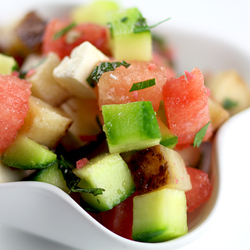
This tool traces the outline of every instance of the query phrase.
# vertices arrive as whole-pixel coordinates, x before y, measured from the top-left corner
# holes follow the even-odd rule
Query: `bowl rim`
[[[220,189],[222,174],[220,171],[219,160],[220,156],[216,154],[217,152],[217,148],[219,145],[218,140],[218,136],[216,136],[213,147],[215,151],[214,150],[214,155],[212,159],[215,165],[217,165],[216,169],[217,173],[217,186],[215,190],[213,190],[215,197],[214,203],[210,212],[203,223],[193,230],[186,235],[180,237],[170,241],[157,243],[149,243],[130,241],[132,243],[128,243],[128,245],[135,245],[142,246],[142,249],[151,249],[146,247],[150,247],[159,245],[168,245],[174,249],[175,249],[191,242],[204,233],[210,224],[217,210],[218,202],[217,202],[220,198]],[[68,196],[63,191],[56,187],[46,183],[36,183],[35,186],[54,193],[58,195],[62,198],[66,200],[73,206],[79,210],[79,205],[75,202],[69,197],[72,202],[70,202],[66,197]],[[250,63],[250,58],[239,49],[234,46],[230,44],[225,44],[225,41],[221,41],[221,40],[214,37],[209,36],[207,37],[203,35],[203,39],[208,39],[209,41],[221,44],[223,46],[227,46],[227,50],[232,50],[239,54],[239,57],[242,58]],[[28,186],[34,185],[27,182],[15,182],[11,183],[0,183],[0,189],[13,187],[17,189],[19,185],[30,187]],[[184,32],[181,28],[177,31],[178,27],[170,27],[172,26],[167,24],[163,26],[168,28],[169,36],[170,36],[177,32]],[[116,238],[120,241],[128,242],[129,240],[123,238],[111,232],[114,236],[111,238]],[[199,34],[195,31],[191,31],[193,36],[199,36]],[[72,1],[72,3],[79,3],[79,1]],[[104,227],[107,232],[110,233],[110,231]],[[87,214],[83,213],[84,217]],[[85,210],[80,207],[83,211]]]

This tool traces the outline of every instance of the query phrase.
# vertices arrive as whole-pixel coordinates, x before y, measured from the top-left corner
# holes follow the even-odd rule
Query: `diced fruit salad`
[[[187,216],[203,203],[208,200],[212,192],[209,174],[199,169],[203,152],[200,147],[204,143],[210,143],[218,128],[232,115],[250,106],[250,91],[245,83],[236,72],[230,71],[207,77],[204,86],[204,73],[197,67],[189,71],[184,71],[180,77],[176,76],[170,50],[161,39],[152,35],[151,29],[156,25],[148,26],[146,20],[137,8],[124,9],[115,2],[105,1],[96,1],[85,6],[76,7],[63,19],[53,18],[45,21],[35,12],[30,12],[14,25],[2,30],[0,62],[0,183],[20,180],[45,182],[56,186],[76,199],[80,206],[98,221],[113,232],[128,239],[146,242],[162,242],[182,236],[188,232]]]

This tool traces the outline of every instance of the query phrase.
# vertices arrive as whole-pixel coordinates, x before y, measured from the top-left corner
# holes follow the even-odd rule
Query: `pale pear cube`
[[[8,182],[19,181],[23,179],[26,175],[26,172],[23,170],[11,168],[4,163],[0,160],[0,183],[4,183]]]
[[[59,57],[56,53],[50,52],[44,59],[34,70],[36,72],[30,76],[26,78],[28,81],[32,83],[32,87],[31,90],[33,95],[46,102],[54,106],[58,106],[60,104],[70,97],[70,92],[65,89],[54,79],[53,74],[53,70],[59,65],[60,61]]]
[[[157,145],[152,147],[138,151],[131,155],[128,161],[128,165],[131,171],[138,193],[141,194],[149,193],[158,189],[168,188],[182,190],[186,192],[192,188],[189,174],[187,172],[186,167],[184,161],[179,153],[172,149],[170,149],[161,145]]]
[[[29,102],[30,108],[24,121],[24,123],[19,132],[31,139],[50,148],[55,148],[62,138],[67,132],[72,123],[72,119],[65,114],[62,110],[47,103],[31,95]]]
[[[220,127],[225,121],[229,119],[229,112],[222,107],[222,105],[216,102],[210,98],[208,98],[209,108],[209,113],[211,121],[211,124],[214,131]]]
[[[250,107],[250,89],[245,82],[236,71],[230,70],[232,71],[228,71],[222,72],[211,77],[207,80],[206,84],[209,89],[211,94],[211,98],[218,102],[223,106],[226,100],[233,101],[236,105],[228,110],[230,115],[233,115],[249,107]]]
[[[34,53],[30,54],[25,58],[25,59],[20,69],[21,72],[24,73],[28,72],[30,69],[34,68],[41,63],[44,59],[43,55],[38,54]]]
[[[179,153],[183,160],[185,164],[185,166],[193,167],[197,167],[201,160],[202,156],[202,152],[200,147],[195,147],[192,146],[178,150],[175,149],[175,151]]]
[[[107,61],[110,59],[103,54],[103,53],[90,43],[86,41],[72,50],[70,57],[66,56],[57,67],[53,71],[54,78],[58,81],[61,86],[66,89],[74,95],[79,97],[86,98],[92,98],[96,99],[96,95],[94,89],[88,84],[87,79],[93,70],[98,63],[98,62]]]
[[[61,105],[61,108],[75,121],[72,125],[69,130],[76,136],[88,136],[95,135],[99,134],[102,130],[100,126],[97,121],[97,117],[100,117],[101,115],[98,104],[97,104],[96,100],[92,99],[83,99],[75,97],[74,97],[72,98],[71,98]]]
[[[70,150],[78,148],[87,144],[91,141],[97,139],[97,135],[102,131],[101,125],[99,124],[97,119],[101,120],[102,116],[97,103],[96,99],[82,99],[78,97],[72,97],[65,102],[61,106],[62,110],[70,116],[74,121],[68,132],[66,136],[62,141],[62,145],[67,149],[65,150]]]

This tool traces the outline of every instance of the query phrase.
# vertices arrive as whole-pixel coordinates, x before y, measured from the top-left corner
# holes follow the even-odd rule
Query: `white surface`
[[[159,21],[171,16],[171,21],[169,21],[169,25],[176,25],[181,26],[186,30],[197,30],[201,34],[208,34],[219,38],[229,43],[238,47],[250,55],[250,48],[249,44],[250,38],[250,32],[249,28],[250,18],[249,12],[250,6],[250,0],[174,0],[155,0],[151,1],[147,0],[118,0],[124,7],[139,6],[145,17]],[[1,10],[0,23],[8,16],[10,19],[17,16],[20,11],[28,5],[33,6],[40,2],[45,3],[62,3],[66,2],[77,3],[87,2],[83,0],[52,0],[40,0],[35,1],[29,0],[22,1],[16,0],[0,0]],[[5,12],[6,7],[8,7],[9,11]]]
[[[250,82],[249,72],[250,66],[250,48],[249,44],[250,38],[249,29],[250,17],[249,13],[250,1],[246,0],[229,1],[223,0],[197,1],[199,0],[164,0],[144,1],[140,0],[128,1],[122,0],[123,6],[139,6],[145,16],[152,20],[159,21],[167,17],[173,18],[164,26],[167,34],[169,26],[170,34],[175,34],[174,27],[178,27],[192,34],[195,29],[194,37],[179,42],[177,31],[177,37],[173,37],[171,41],[183,44],[181,54],[185,60],[181,60],[182,64],[179,70],[184,70],[197,62],[199,67],[204,68],[209,67],[212,71],[216,68],[231,67],[237,67]],[[250,190],[249,186],[250,166],[248,158],[249,145],[247,143],[250,138],[249,128],[250,122],[250,111],[248,110],[243,113],[236,116],[222,128],[218,136],[218,141],[220,160],[220,172],[222,177],[220,195],[220,200],[212,219],[210,227],[203,235],[190,244],[180,249],[185,250],[204,249],[202,250],[221,249],[234,250],[238,249],[245,250],[250,250],[250,242],[248,238],[250,234]],[[26,239],[30,244],[23,249],[20,244],[18,248],[14,243],[8,248],[4,248],[4,250],[26,249],[67,249],[67,247],[59,246],[57,244],[45,241],[39,238],[32,237],[28,233]],[[0,2],[1,6],[10,7],[17,14],[21,8],[25,8],[25,1],[1,0]],[[10,235],[15,235],[24,245],[24,238],[12,230],[3,232],[0,227],[0,234],[3,238],[11,240]],[[202,37],[204,35],[218,38],[227,43],[225,45],[221,44]],[[0,21],[7,16],[11,17],[16,15],[8,12],[1,13],[4,10],[0,10]],[[232,44],[243,53],[230,49],[227,44]],[[192,39],[198,42],[201,35],[201,44],[196,44]],[[205,43],[205,51],[199,45]],[[1,245],[2,239],[0,240],[0,249],[2,249]],[[65,2],[56,0],[52,2]],[[44,0],[43,4],[49,0]],[[199,34],[196,38],[195,33]],[[245,59],[244,54],[248,55]],[[232,131],[238,131],[234,134]],[[108,247],[105,249],[112,249]]]
[[[250,0],[173,0],[155,0],[151,1],[147,0],[120,0],[123,6],[128,7],[135,6],[139,6],[145,16],[148,17],[161,20],[167,17],[172,17],[171,21],[169,21],[169,25],[180,25],[187,30],[197,30],[201,33],[205,34],[209,34],[220,38],[239,47],[243,50],[250,54],[250,48],[249,44],[250,38],[250,32],[249,28],[250,18],[249,12],[250,6]],[[54,1],[46,0],[35,1],[27,0],[23,1],[15,0],[0,0],[1,8],[1,14],[0,21],[3,20],[2,16],[8,15],[10,18],[15,17],[19,10],[26,7],[26,1],[30,5],[36,5],[40,2],[45,3],[51,3],[76,2],[81,3],[86,1],[82,0],[52,0]],[[10,10],[14,15],[10,13],[3,13],[3,8],[2,7],[11,6]]]

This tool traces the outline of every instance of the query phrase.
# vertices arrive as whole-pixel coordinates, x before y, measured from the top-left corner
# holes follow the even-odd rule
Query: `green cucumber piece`
[[[37,171],[33,179],[31,180],[36,181],[43,182],[51,184],[58,187],[59,188],[66,192],[70,191],[69,190],[68,188],[65,180],[60,169],[58,167],[58,161],[56,161],[44,169],[42,169]]]
[[[0,74],[5,75],[9,75],[14,71],[19,69],[17,68],[19,68],[17,63],[15,59],[14,58],[0,53]]]
[[[93,207],[99,211],[106,211],[111,209],[118,204],[130,196],[135,190],[135,186],[129,169],[127,165],[124,161],[119,154],[110,154],[106,154],[100,155],[90,160],[85,166],[80,169],[74,169],[73,171],[75,175],[82,179],[78,185],[78,186],[82,188],[104,188],[103,194],[95,196],[92,194],[85,193],[81,193],[83,200]]]
[[[159,144],[161,136],[157,120],[151,102],[147,101],[138,101],[140,102],[135,102],[124,104],[103,105],[102,109],[104,121],[104,125],[103,129],[106,133],[108,145],[110,153],[118,153],[135,150],[139,150],[143,149]]]
[[[176,238],[183,235],[187,233],[188,229],[187,224],[187,214],[186,199],[185,192],[180,190],[170,189],[165,188],[156,191],[141,195],[135,196],[133,200],[133,217],[132,238],[137,241],[148,242],[160,242],[165,241]]]
[[[18,168],[26,170],[33,169],[41,169],[46,167],[53,163],[57,160],[57,155],[44,146],[39,144],[32,140],[20,134],[9,147],[5,150],[1,156],[2,161],[9,166]]]
[[[152,59],[152,38],[151,33],[149,30],[138,33],[134,33],[134,29],[137,23],[144,19],[140,11],[136,8],[129,8],[131,9],[113,11],[109,13],[108,18],[108,24],[110,28],[111,34],[111,48],[113,57],[117,60],[126,60],[149,61]]]
[[[113,1],[103,1],[97,0],[99,1],[90,2],[92,3],[83,6],[79,6],[74,9],[73,10],[70,15],[72,19],[73,22],[80,23],[95,23],[101,25],[106,25],[107,21],[107,12],[117,10],[119,9],[119,6],[117,2]]]

